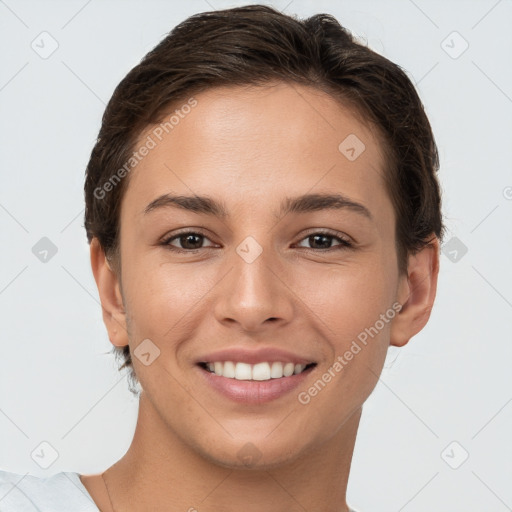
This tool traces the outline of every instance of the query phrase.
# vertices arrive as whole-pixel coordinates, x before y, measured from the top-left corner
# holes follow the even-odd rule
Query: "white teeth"
[[[295,366],[293,363],[286,363],[283,369],[283,373],[285,377],[291,376],[294,372]]]
[[[271,369],[269,363],[264,362],[260,363],[254,365],[252,369],[252,379],[262,381],[271,379]]]
[[[240,380],[250,380],[252,377],[251,366],[250,364],[238,362],[235,367],[235,376],[234,374],[235,379]]]
[[[232,361],[228,361],[224,363],[222,376],[230,378],[235,378],[236,374],[235,365]]]
[[[272,365],[270,373],[271,378],[281,378],[283,375],[283,364],[280,362],[273,362]]]
[[[294,368],[294,374],[300,374],[304,370],[305,366],[306,365],[296,364]]]
[[[278,378],[287,377],[302,373],[307,365],[300,364],[276,362],[269,363],[265,362],[258,363],[253,365],[241,362],[225,361],[227,362],[212,362],[206,363],[206,367],[214,374],[228,378],[233,378],[239,380],[246,380],[265,381]]]

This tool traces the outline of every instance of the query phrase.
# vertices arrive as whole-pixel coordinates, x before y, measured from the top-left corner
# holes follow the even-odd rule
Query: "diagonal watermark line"
[[[0,4],[2,4],[19,20],[26,28],[30,28],[29,27],[21,18],[21,17],[14,12],[12,8],[8,6],[5,2],[5,0],[0,0]]]
[[[78,280],[77,278],[73,276],[69,270],[62,265],[61,264],[61,268],[79,285],[95,302],[101,306],[101,302],[83,285]]]
[[[169,328],[163,336],[165,338],[178,323],[187,315],[193,310],[196,305],[218,285],[234,267],[231,267],[215,284],[196,301],[178,320]]]
[[[187,310],[178,320],[164,335],[164,337],[167,336],[170,331],[191,311],[192,311],[195,306],[224,278],[233,268],[232,266],[217,283],[216,283],[199,299],[192,305],[192,307]],[[168,170],[194,195],[197,196],[196,192],[186,183],[183,180],[167,163],[163,163],[164,167]],[[229,231],[229,226],[221,219],[220,220]]]
[[[0,408],[0,413],[2,413],[5,417],[6,418],[28,439],[29,439],[29,437],[14,421],[1,409]]]
[[[202,499],[200,503],[202,503],[226,481],[233,472],[233,470],[232,470],[224,477],[223,477],[221,481]]]
[[[316,313],[299,297],[297,293],[290,288],[270,267],[271,266],[266,265],[268,269],[272,272],[272,274],[284,284],[289,291],[293,293],[302,304],[316,317],[326,326],[333,335],[337,335],[324,320]]]
[[[198,197],[196,192],[186,183],[183,180],[167,163],[163,164],[166,169],[167,169],[182,183],[194,196]],[[229,231],[229,227],[223,219],[219,218],[218,220],[220,220]]]
[[[473,270],[478,273],[481,277],[497,294],[511,307],[512,307],[512,303],[493,286],[476,268],[472,265]]]
[[[500,4],[502,0],[498,0],[480,19],[471,27],[472,30],[484,20],[490,13],[491,12],[496,8],[498,4]]]
[[[490,419],[472,436],[472,440],[484,430],[501,412],[512,400],[512,398],[510,398]]]
[[[72,275],[63,265],[61,265],[62,269],[85,291],[102,309],[103,312],[108,313],[109,313],[105,308],[101,302],[81,283],[79,282],[77,278]],[[113,316],[112,315],[112,319],[114,319],[119,326],[126,332],[128,332],[127,331],[124,325],[120,322]]]
[[[336,334],[329,326],[329,325],[324,322],[321,317],[320,317],[306,305],[298,295],[290,288],[284,282],[278,275],[273,272],[271,268],[267,265],[269,269],[294,295],[321,321],[335,336]],[[404,303],[408,301],[413,292],[427,279],[432,275],[433,271],[431,269],[421,280],[421,281],[414,286],[411,290],[409,295]],[[436,437],[438,437],[433,430],[430,429],[426,423],[425,424],[432,432]],[[378,374],[377,376],[368,366],[368,368],[375,376],[379,378]],[[418,419],[422,420],[418,416]]]
[[[294,0],[290,0],[290,2],[279,12],[284,13],[285,10],[292,4]]]
[[[511,102],[512,102],[512,98],[505,93],[494,80],[487,75],[472,59],[472,63],[491,83]]]
[[[100,397],[97,401],[70,429],[61,437],[61,440],[68,436],[71,431],[75,429],[78,424],[82,422],[85,417],[108,395],[122,380],[126,378],[126,374],[125,374],[113,385],[104,393],[104,395]]]
[[[204,0],[206,4],[207,3],[209,5],[212,10],[216,11],[217,9],[211,4],[209,0]]]
[[[336,167],[336,164],[333,164],[313,185],[308,189],[306,193],[309,193],[322,179]],[[287,213],[277,220],[277,221],[267,232],[267,233],[271,231],[289,214]]]
[[[285,487],[268,471],[266,471],[266,472],[285,493],[299,506],[306,512],[308,512],[308,511]]]
[[[22,476],[16,483],[17,484],[12,484],[12,486],[7,493],[0,497],[0,502],[13,490],[16,488],[21,492],[21,490],[17,487],[19,483],[28,475],[29,475],[29,472],[28,472]]]
[[[438,61],[417,81],[416,80],[415,85],[418,86],[421,81],[425,78],[426,78],[426,76],[430,74],[433,69],[436,68],[439,63],[439,61]]]
[[[417,491],[415,495],[410,499],[400,508],[398,512],[400,512],[412,501],[435,479],[438,476],[439,472],[438,472],[418,491]]]
[[[409,0],[409,2],[415,6],[436,28],[440,29],[439,28],[439,26],[433,21],[431,17],[426,14],[413,0]]]
[[[26,503],[33,503],[31,499],[27,493],[19,487],[16,486],[19,493],[23,495],[25,497],[26,501]]]
[[[17,279],[28,267],[28,265],[26,265],[8,284],[2,289],[0,290],[0,294],[1,294]]]
[[[82,215],[85,210],[85,208],[83,208],[66,226],[59,232],[62,233],[77,219],[80,215]]]
[[[506,506],[509,511],[512,511],[512,508],[486,483],[472,470],[472,472],[477,479],[497,498],[502,504]]]
[[[84,492],[84,490],[76,484],[76,482],[71,479],[66,473],[66,472],[61,473],[69,480],[71,484],[73,484],[76,488],[77,489],[93,504],[95,505],[95,503],[92,498],[89,494],[88,492]]]
[[[106,106],[106,104],[100,96],[81,78],[70,68],[68,64],[61,60],[62,64],[83,84],[102,104]]]
[[[1,208],[18,224],[26,233],[30,233],[29,232],[14,215],[13,215],[1,204],[0,203],[0,208]]]
[[[308,100],[299,92],[295,86],[295,85],[290,82],[288,85],[294,89],[295,91],[316,113],[318,115],[334,130],[336,129]]]
[[[306,191],[306,194],[312,191],[325,177],[328,174],[338,165],[335,163]],[[367,168],[375,172],[380,179],[385,180],[385,178],[381,172],[370,162],[368,162]],[[267,232],[267,233],[273,230],[290,212],[288,212],[278,219],[271,227]]]
[[[204,405],[200,403],[186,387],[175,377],[162,365],[163,370],[171,377],[172,377],[179,386],[201,407],[231,438],[235,438],[208,410]]]
[[[408,407],[411,412],[417,416],[420,421],[422,421],[427,428],[437,437],[438,437],[428,425],[416,415],[412,409],[406,405],[404,401],[402,400],[394,393],[397,398],[402,401],[403,404],[407,407]],[[297,409],[293,409],[277,426],[277,427],[272,430],[266,437],[267,437],[291,415],[291,413],[295,411]],[[412,288],[411,293],[412,294],[416,288],[416,287],[420,285],[423,281],[431,276],[432,272],[429,272],[422,280],[422,281]],[[370,370],[377,378],[378,376],[378,380],[381,380],[377,374],[367,366],[368,370]],[[336,356],[334,360],[335,362],[336,360]],[[393,392],[391,389],[389,390],[392,392]],[[408,298],[407,300],[404,302],[407,302]],[[363,331],[361,328],[361,332]],[[370,327],[370,325],[367,326]]]
[[[378,379],[397,399],[417,418],[435,437],[439,439],[439,437],[433,429],[403,400],[394,392],[390,386],[379,377],[370,367],[366,365],[369,371],[375,375]]]
[[[267,437],[271,435],[289,416],[298,408],[296,407],[295,407],[269,432],[265,437]]]
[[[471,233],[472,233],[488,218],[499,206],[499,204],[498,204],[474,227],[470,232]]]
[[[83,9],[93,0],[89,0],[70,18],[61,28],[61,30],[65,28],[71,21],[75,19],[77,15],[83,11]]]
[[[0,88],[0,92],[24,69],[30,63],[27,61],[9,80],[1,87]]]

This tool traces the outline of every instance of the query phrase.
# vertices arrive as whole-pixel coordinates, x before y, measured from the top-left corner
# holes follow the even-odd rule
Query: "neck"
[[[143,393],[140,398],[138,420],[132,444],[124,456],[106,471],[110,496],[115,511],[144,509],[212,512],[222,510],[227,512],[243,510],[249,512],[261,511],[278,512],[285,510],[321,510],[325,512],[347,512],[346,491],[351,461],[361,414],[361,407],[355,412],[329,441],[286,463],[272,468],[246,469],[226,468],[200,455],[169,429]]]

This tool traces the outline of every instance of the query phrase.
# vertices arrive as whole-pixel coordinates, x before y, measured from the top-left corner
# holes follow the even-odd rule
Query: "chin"
[[[272,443],[268,439],[255,437],[251,440],[250,436],[246,436],[244,440],[238,439],[229,439],[224,446],[220,446],[217,439],[215,446],[202,446],[198,451],[199,455],[216,465],[230,469],[267,470],[286,465],[291,464],[302,457],[307,448],[298,444],[296,436],[281,440],[275,439]]]

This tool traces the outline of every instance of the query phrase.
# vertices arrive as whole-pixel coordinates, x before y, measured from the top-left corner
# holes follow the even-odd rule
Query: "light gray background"
[[[379,384],[364,407],[348,490],[348,503],[364,512],[406,511],[497,512],[512,510],[512,380],[510,367],[512,359],[512,236],[512,1],[325,1],[278,0],[268,3],[289,14],[330,13],[379,52],[404,67],[417,86],[430,118],[440,151],[444,209],[448,230],[444,252],[437,299],[429,325],[404,348],[391,351]],[[132,438],[138,404],[127,389],[126,376],[117,372],[102,319],[83,226],[83,175],[105,105],[118,82],[172,27],[195,12],[251,3],[216,0],[175,1],[26,1],[0,0],[0,134],[1,146],[0,173],[0,305],[1,325],[0,390],[0,468],[25,474],[48,475],[64,470],[100,472],[124,454]],[[44,264],[31,250],[42,237],[48,237],[59,251]],[[53,449],[42,443],[49,442],[59,457],[45,470],[30,455],[45,452],[40,461],[50,463]],[[49,49],[54,38],[59,48],[45,60],[30,45]]]

